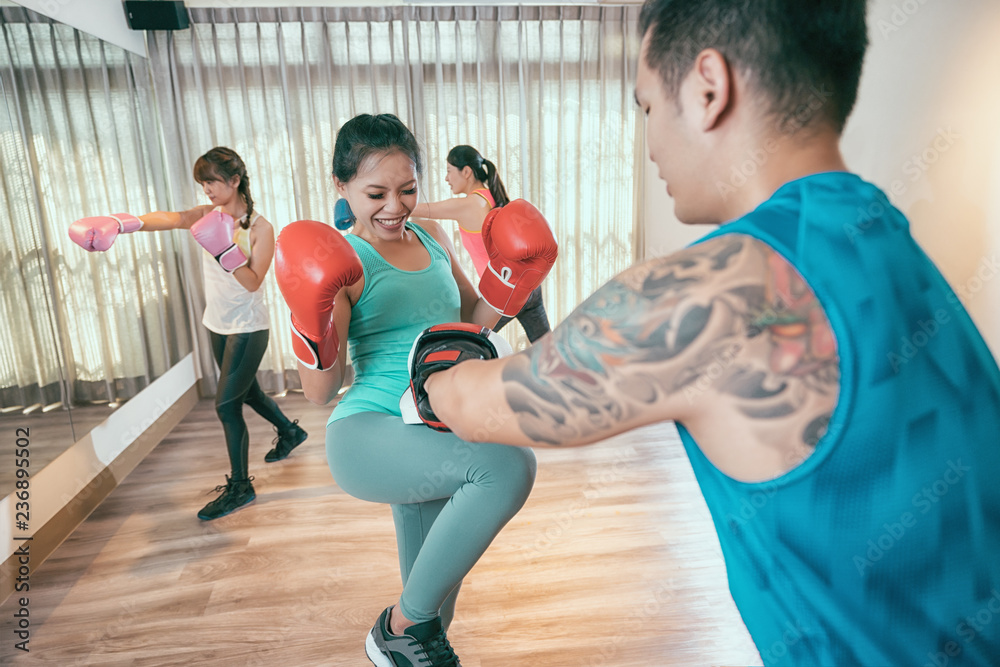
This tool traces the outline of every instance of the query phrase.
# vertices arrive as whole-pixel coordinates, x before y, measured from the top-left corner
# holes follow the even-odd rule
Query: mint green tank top
[[[348,352],[355,374],[353,383],[334,409],[328,423],[361,412],[372,411],[399,416],[399,400],[409,383],[407,360],[413,341],[420,332],[433,325],[461,321],[461,299],[447,252],[420,226],[407,221],[406,228],[416,234],[430,255],[431,261],[427,268],[417,271],[405,271],[392,266],[368,242],[353,234],[345,237],[358,254],[363,266],[365,285],[360,297],[352,309],[348,338]]]

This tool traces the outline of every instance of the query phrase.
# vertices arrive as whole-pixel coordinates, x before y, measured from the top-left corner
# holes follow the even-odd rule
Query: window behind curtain
[[[143,58],[137,60],[124,50],[23,9],[0,9],[0,75],[10,122],[3,130],[0,168],[3,172],[2,227],[5,272],[3,287],[5,345],[0,355],[0,384],[4,407],[68,399],[71,403],[128,399],[190,351],[186,305],[171,239],[138,234],[120,238],[107,253],[88,253],[71,242],[67,233],[70,223],[81,217],[127,211],[141,214],[166,199],[159,173],[162,169],[155,118],[151,115],[150,84]],[[70,395],[53,395],[63,363]],[[50,387],[37,395],[35,387]]]
[[[634,262],[633,238],[638,216],[637,116],[633,99],[634,69],[638,51],[637,7],[376,7],[348,9],[191,9],[192,30],[151,35],[150,52],[161,116],[173,116],[179,166],[174,170],[182,181],[195,157],[214,145],[229,145],[246,160],[257,207],[279,230],[294,219],[331,220],[336,195],[329,176],[336,130],[356,113],[395,113],[415,132],[426,157],[420,201],[434,201],[452,196],[444,181],[447,152],[456,144],[471,144],[496,164],[512,198],[522,197],[537,205],[553,226],[560,245],[560,258],[544,285],[546,304],[553,326],[606,280]],[[269,371],[295,368],[286,326],[272,326],[272,345],[261,367]],[[274,282],[265,285],[273,322],[285,323],[287,316]],[[461,248],[456,224],[442,223],[452,231],[464,269],[474,276],[472,263]],[[202,201],[193,183],[183,182],[173,190],[187,192],[186,206]],[[510,325],[504,332],[515,346],[527,344],[518,325]],[[271,390],[286,387],[279,372],[263,384]]]
[[[19,9],[3,8],[5,44],[0,49],[5,89],[17,87],[21,126],[4,136],[4,177],[16,173],[7,163],[18,161],[38,202],[25,207],[8,196],[5,207],[14,226],[42,225],[46,233],[39,243],[48,260],[58,339],[64,343],[74,385],[98,398],[126,397],[190,350],[189,330],[195,334],[208,394],[213,388],[215,371],[200,318],[203,302],[198,250],[185,232],[122,236],[108,254],[88,254],[70,242],[65,230],[75,218],[122,211],[181,210],[206,201],[190,172],[195,159],[214,145],[228,145],[246,161],[256,208],[279,230],[295,219],[331,220],[335,195],[329,174],[336,129],[357,113],[393,112],[413,129],[426,155],[421,200],[451,197],[444,180],[446,152],[456,144],[471,144],[496,164],[511,196],[530,200],[549,218],[560,244],[560,258],[544,285],[547,309],[554,326],[598,286],[632,262],[638,205],[634,195],[639,177],[636,114],[633,101],[637,7],[372,7],[288,9],[193,9],[191,30],[149,33],[150,59],[137,58],[91,37]],[[272,319],[271,344],[260,375],[265,390],[280,391],[296,384],[286,310],[272,279],[264,284]],[[447,223],[468,274],[473,267],[460,246],[456,226]],[[526,343],[517,324],[503,331],[516,346]],[[0,368],[20,368],[29,363],[13,354]],[[20,152],[5,150],[12,140],[24,146]],[[4,293],[25,298],[5,282]]]

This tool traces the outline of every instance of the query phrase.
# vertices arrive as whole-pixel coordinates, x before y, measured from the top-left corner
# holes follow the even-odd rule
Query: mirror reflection
[[[0,225],[0,282],[3,286],[2,313],[0,317],[0,337],[4,342],[0,352],[0,449],[0,497],[15,490],[14,446],[17,429],[26,429],[31,443],[30,465],[33,473],[42,468],[75,441],[64,371],[53,322],[52,285],[28,184],[30,180],[24,146],[15,123],[9,82],[5,76],[0,82],[4,89],[3,105],[0,109],[0,151],[3,163],[0,173],[0,209],[3,213]]]
[[[190,325],[179,263],[178,241],[170,236],[144,238],[112,249],[99,261],[71,241],[66,230],[72,221],[91,212],[155,211],[153,202],[167,199],[160,155],[152,154],[145,139],[150,131],[148,111],[153,105],[148,81],[134,76],[132,59],[124,50],[18,7],[0,7],[3,38],[0,42],[0,81],[5,99],[0,112],[0,218],[2,292],[0,370],[0,427],[11,433],[18,427],[30,428],[32,476],[110,415],[114,408],[136,395],[191,351]],[[0,465],[0,495],[13,491],[13,465]],[[14,461],[13,438],[0,438],[0,461]]]

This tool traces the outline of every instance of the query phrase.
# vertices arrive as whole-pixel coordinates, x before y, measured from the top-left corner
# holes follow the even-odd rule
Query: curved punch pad
[[[431,326],[417,336],[411,349],[408,361],[410,377],[410,387],[400,400],[401,412],[405,423],[422,423],[439,431],[451,431],[448,427],[438,419],[431,408],[424,384],[430,375],[470,359],[488,360],[510,355],[512,351],[505,339],[487,327],[465,323],[450,323]]]

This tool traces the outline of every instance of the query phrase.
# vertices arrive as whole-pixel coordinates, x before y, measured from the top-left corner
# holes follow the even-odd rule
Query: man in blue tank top
[[[1000,370],[961,302],[911,236],[907,221],[878,188],[849,173],[839,150],[839,137],[855,101],[867,39],[864,0],[807,3],[796,0],[651,0],[643,7],[635,99],[646,115],[649,151],[684,223],[722,225],[686,250],[633,267],[601,287],[552,333],[521,354],[490,362],[465,362],[431,376],[425,385],[434,413],[463,439],[475,439],[481,415],[506,404],[514,416],[489,432],[490,441],[508,444],[564,446],[594,442],[639,426],[669,419],[675,420],[718,531],[734,599],[766,665],[1000,665]]]

